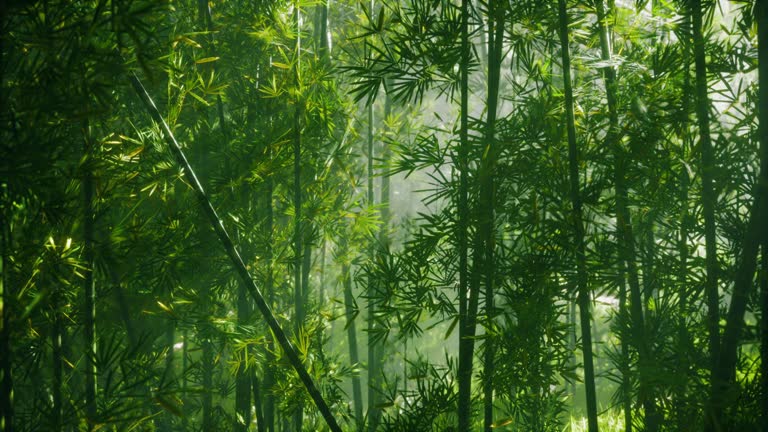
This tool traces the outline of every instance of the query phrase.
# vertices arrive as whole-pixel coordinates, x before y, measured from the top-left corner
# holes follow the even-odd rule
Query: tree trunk
[[[569,305],[567,318],[568,334],[568,349],[569,353],[573,353],[569,357],[569,367],[571,367],[575,370],[578,365],[578,361],[576,355],[575,355],[577,343],[576,328],[576,303],[572,301]],[[567,382],[567,392],[573,398],[575,398],[576,390],[576,380],[570,379]],[[575,292],[574,285],[570,280],[568,288],[569,292]],[[575,408],[574,399],[571,399],[572,402],[571,407],[572,412]]]
[[[619,336],[620,343],[621,369],[623,394],[622,401],[622,407],[624,418],[625,432],[632,432],[632,402],[631,391],[629,347],[627,329],[623,323],[629,322],[626,318],[628,315],[627,307],[626,278],[626,270],[623,262],[619,259],[619,315],[622,323]]]
[[[181,384],[182,388],[182,394],[185,398],[187,395],[187,386],[188,378],[187,380],[188,358],[189,347],[188,340],[188,330],[185,328],[182,332],[182,371],[183,371]]]
[[[213,417],[213,387],[214,355],[213,344],[208,333],[210,333],[210,329],[203,329],[202,354],[201,364],[202,384],[202,430],[207,431],[214,430]],[[207,323],[202,324],[207,326]]]
[[[478,49],[479,62],[487,62],[489,53],[488,52],[488,45],[487,41],[490,36],[488,33],[490,29],[486,28],[482,14],[478,14],[478,19],[475,26],[472,30],[473,34],[476,32],[480,40],[477,45]],[[484,6],[484,2],[480,0],[469,0],[473,3],[469,6],[474,10],[478,10],[480,4]]]
[[[571,79],[569,45],[569,24],[566,1],[558,0],[560,36],[565,97],[566,125],[568,139],[570,195],[573,209],[573,217],[576,247],[578,304],[579,309],[584,369],[584,380],[586,393],[588,426],[590,432],[598,432],[597,416],[596,393],[595,389],[590,312],[591,300],[588,285],[588,277],[586,264],[585,239],[579,181],[578,167],[579,159],[577,145],[573,105],[574,105]]]
[[[207,51],[209,55],[214,55],[216,51],[214,46],[213,27],[213,23],[210,6],[209,5],[208,0],[198,0],[198,17],[200,28],[204,31],[209,33],[204,36],[208,44]],[[224,113],[224,107],[220,93],[217,96],[217,114],[219,118],[220,129],[225,138],[227,137],[227,130]],[[214,67],[214,63],[202,64],[203,69],[210,69],[212,71]]]
[[[251,390],[256,388],[255,384],[252,385],[251,378],[253,371],[248,369],[246,362],[248,355],[244,358],[239,360],[239,363],[235,378],[236,382],[235,397],[235,426],[234,430],[238,432],[246,432],[250,426],[251,420]],[[238,284],[237,297],[237,306],[238,322],[240,326],[248,325],[251,321],[251,308],[250,301],[244,284]],[[248,350],[247,346],[243,349]]]
[[[203,430],[210,430],[214,427],[213,420],[213,375],[215,370],[213,341],[211,339],[210,329],[205,329],[202,347],[202,379],[204,388],[202,405],[203,409]],[[208,0],[198,0],[198,16],[200,28],[207,33],[204,37],[207,43],[206,50],[209,55],[215,55],[216,51],[213,33],[213,21],[210,6]],[[224,114],[224,108],[221,95],[217,95],[216,112],[219,122],[219,126],[225,142],[227,141],[227,131]],[[243,385],[240,381],[248,378],[242,378],[239,369],[236,375],[236,411],[240,411],[243,397],[247,398],[248,392],[243,390]],[[216,63],[208,63],[199,66],[204,70],[213,72]],[[210,124],[213,124],[214,114],[209,111]],[[206,297],[211,295],[206,288]],[[246,288],[242,286],[237,291]],[[238,317],[240,312],[238,303]],[[250,417],[249,407],[247,411]]]
[[[760,172],[756,188],[755,200],[751,210],[742,249],[723,336],[717,368],[713,377],[710,406],[710,415],[707,420],[707,431],[712,432],[717,431],[723,424],[724,397],[733,383],[738,354],[737,350],[741,337],[747,303],[752,289],[756,267],[757,255],[760,243],[765,241],[768,231],[765,224],[768,201],[768,44],[762,43],[758,45],[758,134],[760,145]],[[756,17],[758,29],[758,41],[768,40],[768,0],[758,0],[756,4]]]
[[[266,263],[266,284],[265,289],[267,297],[267,303],[270,308],[274,306],[273,252],[273,220],[274,216],[273,211],[273,179],[270,175],[266,180],[265,207],[266,215],[265,228],[267,235],[265,259]],[[265,425],[266,432],[275,432],[275,399],[272,390],[275,381],[273,368],[274,358],[274,343],[271,333],[267,330],[266,365],[264,374],[263,391],[263,422]],[[270,146],[267,150],[268,159],[272,160],[272,151]]]
[[[458,432],[469,432],[471,428],[471,383],[472,377],[474,341],[472,337],[474,333],[475,314],[470,313],[468,277],[468,243],[467,234],[469,222],[468,193],[468,172],[469,168],[468,157],[469,151],[468,128],[468,71],[470,60],[469,34],[468,30],[469,8],[469,0],[461,0],[461,48],[460,71],[460,138],[458,154],[459,188],[457,212],[457,234],[459,269],[459,285],[458,289],[459,305],[459,347],[457,380],[458,384]]]
[[[325,278],[326,264],[327,246],[325,239],[321,233],[320,240],[322,244],[320,248],[320,258],[319,281],[318,280],[319,290],[317,297],[320,305],[325,304],[326,298],[325,285],[326,281]],[[334,296],[336,294],[331,292],[330,296]],[[331,333],[333,333],[332,326],[331,328]]]
[[[682,165],[680,176],[680,201],[681,205],[680,226],[680,232],[678,241],[679,269],[677,278],[678,288],[678,328],[677,359],[679,374],[678,379],[680,384],[675,390],[675,398],[676,406],[675,413],[678,430],[684,430],[690,425],[689,420],[687,402],[688,378],[689,374],[688,347],[692,346],[688,332],[686,318],[688,314],[688,285],[687,281],[688,267],[688,202],[689,177],[686,166]]]
[[[655,255],[656,251],[655,244],[655,238],[653,230],[653,221],[646,221],[646,224],[641,223],[640,227],[644,232],[639,235],[645,237],[642,260],[643,282],[644,307],[647,311],[654,299],[654,293],[657,288],[657,283],[655,273]]]
[[[302,225],[303,236],[302,257],[302,288],[303,302],[305,306],[305,310],[309,307],[310,291],[309,278],[312,265],[312,246],[313,230],[312,221],[308,217]],[[316,329],[316,341],[317,359],[321,364],[324,360],[324,348],[322,344],[323,334],[323,329]],[[305,176],[308,178],[313,178],[314,174],[310,172]]]
[[[322,57],[327,58],[329,45],[328,42],[328,9],[330,0],[322,0],[320,4],[316,8],[316,14],[317,18],[316,20],[315,39],[318,49],[318,50]]]
[[[367,298],[368,362],[368,416],[367,430],[371,432],[375,431],[379,418],[378,398],[379,384],[378,376],[380,371],[379,362],[379,350],[374,337],[376,330],[375,316],[376,312],[375,301],[376,291],[375,280],[369,276],[367,283]],[[367,205],[372,208],[375,204],[373,185],[373,168],[374,148],[373,143],[374,139],[373,122],[373,102],[367,107],[368,115],[367,138],[366,150],[367,158]],[[368,259],[372,264],[375,258],[375,240],[371,237],[368,249]],[[371,1],[371,12],[373,15],[373,1]]]
[[[308,306],[309,296],[309,277],[311,272],[312,262],[312,241],[313,233],[312,235],[313,228],[311,219],[307,219],[302,224],[302,234],[303,238],[302,255],[302,287],[303,303]],[[312,177],[312,173],[309,173],[308,178]]]
[[[680,170],[680,190],[679,201],[681,206],[679,236],[677,247],[679,258],[679,268],[677,277],[678,289],[678,326],[677,359],[680,385],[676,387],[674,397],[676,422],[678,430],[684,430],[690,425],[689,410],[687,400],[688,380],[690,372],[688,349],[693,345],[688,332],[686,319],[689,307],[687,274],[689,251],[688,246],[689,230],[689,189],[690,181],[687,164],[682,163]],[[681,129],[682,146],[681,159],[686,160],[692,146],[689,131],[690,98],[684,97],[683,104],[684,122]],[[690,49],[688,43],[684,47],[684,80],[683,89],[685,94],[689,94],[691,88],[690,77]]]
[[[14,412],[13,401],[12,350],[10,342],[10,302],[13,296],[10,291],[10,260],[12,208],[8,179],[4,178],[0,184],[0,422],[3,432],[12,432]],[[3,56],[5,52],[5,36],[3,33],[0,38],[0,89],[5,87],[4,77],[5,65]],[[5,28],[6,10],[5,3],[0,8],[0,28]],[[5,91],[0,91],[0,109],[6,110]]]
[[[761,410],[760,414],[762,419],[762,432],[768,432],[768,239],[763,237],[761,248],[760,290],[761,306],[761,319],[760,323],[761,349],[760,353],[761,359],[760,377],[761,393]]]
[[[165,363],[163,372],[162,381],[168,383],[174,382],[174,359],[175,355],[174,350],[175,340],[176,320],[167,317],[165,324],[165,339],[164,344],[166,348]],[[130,323],[129,313],[127,312],[128,304],[122,294],[122,290],[119,286],[119,276],[113,271],[113,275],[112,284],[115,291],[116,297],[121,298],[120,304],[121,314],[125,313],[123,320],[126,326],[130,346],[137,348],[135,344],[136,341],[135,336],[131,336],[133,326]],[[167,430],[171,429],[174,415],[167,411],[154,418],[155,429],[162,430]],[[143,386],[142,391],[144,391],[147,397],[151,397],[151,389],[147,386]],[[171,304],[171,294],[164,300]]]
[[[251,371],[251,380],[253,396],[253,404],[255,408],[255,414],[257,425],[257,432],[265,432],[267,430],[262,408],[262,384],[254,371]],[[248,425],[245,430],[247,431],[251,423],[247,422]]]
[[[293,127],[294,173],[294,188],[293,195],[295,216],[294,221],[294,293],[294,336],[298,339],[302,330],[305,316],[304,305],[304,294],[302,284],[302,252],[303,234],[301,180],[301,149],[302,145],[301,128],[301,118],[300,97],[297,90],[294,114]],[[301,14],[298,2],[294,2],[294,24],[296,28],[296,38],[294,70],[294,84],[298,90],[300,83],[299,77],[301,50]],[[303,404],[299,403],[293,415],[293,426],[295,431],[301,432],[303,422]]]
[[[703,35],[702,10],[701,0],[693,0],[691,7],[695,71],[696,101],[696,113],[700,136],[701,160],[702,198],[705,238],[707,275],[704,288],[706,296],[707,312],[707,326],[709,333],[710,371],[713,374],[719,353],[719,312],[718,269],[716,239],[715,212],[715,206],[717,198],[713,188],[713,175],[715,168],[715,164],[710,132],[709,106],[705,44]]]
[[[384,166],[384,171],[381,176],[380,205],[381,226],[379,233],[379,244],[381,248],[380,254],[384,260],[390,249],[389,225],[390,221],[390,196],[391,192],[390,179],[388,174],[392,156],[392,153],[387,143],[382,138],[381,149],[381,160]],[[371,146],[369,146],[369,175],[369,187],[371,192],[369,195],[370,205],[375,205],[373,190],[373,160],[375,152],[372,143],[373,134],[371,130]],[[388,120],[391,113],[392,105],[392,101],[390,95],[385,95],[384,108],[384,113],[382,121],[385,125]],[[382,347],[377,345],[374,349],[376,361],[375,365],[377,372],[381,372],[382,366],[378,360],[381,357]],[[374,421],[368,424],[375,429],[378,424],[381,412],[376,408]],[[373,258],[375,252],[372,247],[371,253]],[[374,381],[378,384],[378,373]],[[370,112],[369,120],[372,120],[372,112]],[[376,395],[377,401],[378,405],[378,395]]]
[[[300,115],[297,107],[294,119],[294,199],[295,219],[294,234],[294,252],[295,256],[294,265],[294,334],[297,339],[302,331],[305,314],[304,311],[304,296],[302,286],[302,245],[303,241],[302,236],[301,205],[302,201],[301,194],[301,134],[299,128]],[[300,404],[294,413],[293,426],[300,432],[303,421],[303,408]]]
[[[167,351],[165,359],[165,364],[164,375],[166,379],[172,378],[173,372],[174,355],[175,335],[175,329],[176,323],[173,319],[168,319],[166,323],[165,334],[165,346],[167,347]]]
[[[392,152],[386,140],[382,139],[381,150],[381,159],[382,167],[380,200],[381,228],[379,234],[379,241],[385,254],[388,253],[390,245],[390,229],[391,211],[390,207],[391,193],[391,185],[389,173],[391,168]],[[384,117],[383,121],[386,126],[392,110],[392,101],[390,95],[386,95],[384,106]],[[388,126],[385,133],[389,132]]]
[[[352,277],[350,269],[350,265],[347,257],[348,251],[348,244],[345,236],[343,236],[340,243],[342,260],[341,272],[342,272],[347,335],[348,341],[350,360],[352,365],[359,365],[359,354],[355,318],[356,314],[352,289]],[[359,374],[352,375],[352,384],[353,398],[355,421],[357,426],[355,430],[362,431],[363,417],[363,406],[361,384],[361,380]]]
[[[485,310],[488,328],[493,328],[493,320],[496,314],[494,308],[494,281],[495,277],[494,266],[495,231],[494,226],[495,199],[494,182],[497,153],[495,141],[495,130],[498,105],[500,78],[500,70],[503,57],[503,41],[506,7],[499,2],[494,2],[489,17],[489,47],[487,96],[486,149],[483,153],[488,156],[485,166],[485,176],[481,175],[480,195],[481,217],[481,229],[484,255],[481,261],[483,274],[485,279]],[[483,384],[484,418],[484,431],[489,432],[493,429],[493,383],[495,350],[492,338],[486,338],[484,346],[484,380]]]
[[[60,295],[59,288],[56,287],[51,299],[51,303],[53,315],[53,326],[51,335],[52,353],[52,368],[53,372],[52,395],[53,406],[52,409],[52,427],[54,431],[62,431],[62,426],[63,411],[62,404],[62,387],[63,383],[62,368],[63,357],[62,354],[62,334],[64,329],[59,311],[60,305]]]
[[[95,325],[95,284],[94,237],[94,180],[93,176],[94,152],[92,139],[90,133],[90,127],[87,121],[83,124],[84,146],[84,161],[82,166],[83,172],[82,188],[83,200],[83,254],[85,266],[84,277],[84,322],[84,340],[86,356],[85,367],[85,392],[86,414],[88,418],[88,429],[92,431],[97,414],[96,395],[96,366],[95,362],[96,346],[95,336],[96,332]]]
[[[367,298],[367,322],[368,342],[367,349],[368,377],[367,400],[368,404],[367,417],[367,431],[375,432],[379,419],[378,398],[379,383],[378,376],[380,371],[378,351],[374,337],[377,328],[375,323],[376,309],[375,305],[376,287],[374,278],[370,275],[367,280],[366,294]],[[374,192],[373,188],[374,130],[373,124],[374,118],[373,106],[374,101],[373,99],[367,107],[367,114],[368,118],[366,147],[364,152],[367,158],[367,204],[371,209],[375,204]],[[375,238],[370,238],[368,246],[368,260],[372,265],[375,259]],[[375,15],[375,0],[370,0],[369,6],[371,16]]]

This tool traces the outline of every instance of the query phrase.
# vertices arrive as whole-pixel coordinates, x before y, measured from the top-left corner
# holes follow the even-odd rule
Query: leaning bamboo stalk
[[[300,359],[296,350],[277,321],[260,291],[253,280],[216,211],[191,167],[179,144],[148,93],[135,73],[131,73],[129,77],[132,85],[144,104],[151,117],[159,124],[163,132],[167,143],[179,164],[184,169],[202,208],[211,223],[216,234],[223,245],[232,263],[278,342],[282,348],[330,429],[335,432],[341,432],[341,429],[322,396]]]

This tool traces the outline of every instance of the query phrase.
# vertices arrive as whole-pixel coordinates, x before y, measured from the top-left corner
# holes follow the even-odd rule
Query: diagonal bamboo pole
[[[297,352],[278,323],[260,291],[251,277],[243,261],[212,204],[209,200],[176,139],[148,93],[135,73],[131,73],[129,77],[132,85],[152,118],[159,124],[165,136],[166,141],[177,161],[185,171],[188,178],[202,207],[219,239],[222,243],[232,263],[255,302],[257,307],[266,321],[310,395],[332,432],[341,432],[341,429],[322,396],[300,359]]]

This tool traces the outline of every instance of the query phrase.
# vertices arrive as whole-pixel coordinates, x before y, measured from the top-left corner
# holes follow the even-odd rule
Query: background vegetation
[[[768,430],[768,136],[768,1],[428,0],[313,1],[309,0],[5,0],[0,3],[0,423],[1,431],[298,431],[302,430],[397,431],[701,431]],[[174,153],[174,138],[187,158]]]

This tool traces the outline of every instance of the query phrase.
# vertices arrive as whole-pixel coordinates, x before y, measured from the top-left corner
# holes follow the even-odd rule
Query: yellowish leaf
[[[513,423],[514,419],[512,418],[505,418],[507,419],[502,419],[496,422],[491,425],[491,428],[497,428],[505,426],[510,424]]]
[[[195,63],[198,64],[202,64],[207,63],[214,62],[220,59],[220,57],[208,57],[197,60]]]

